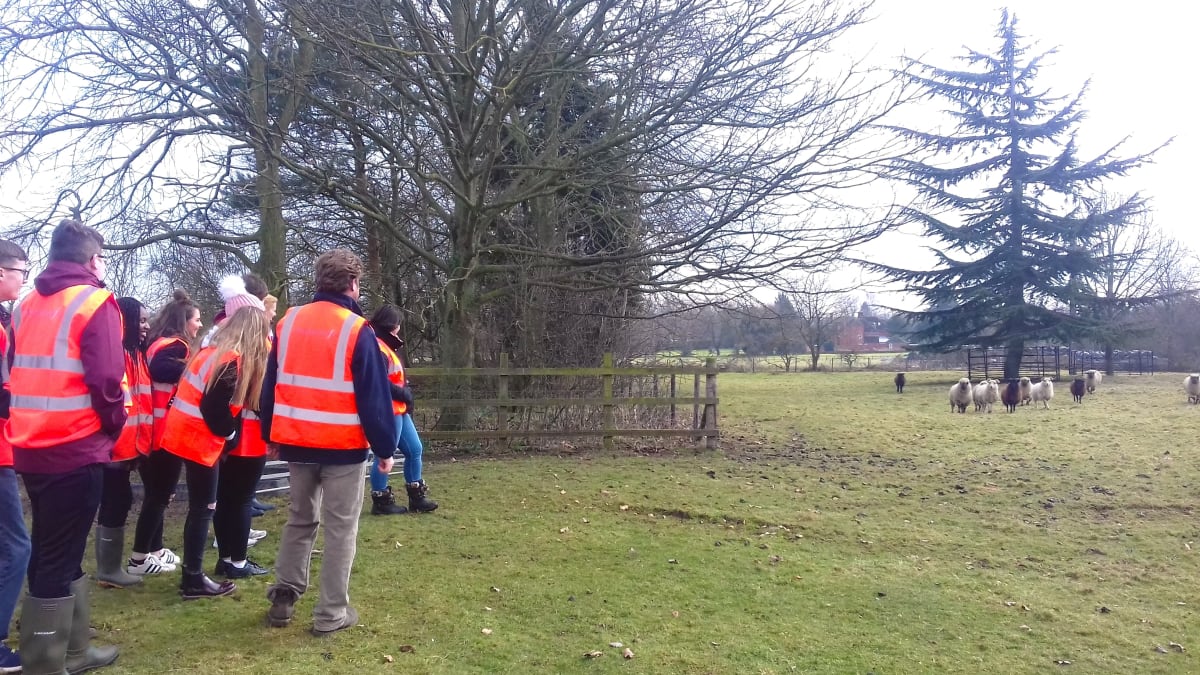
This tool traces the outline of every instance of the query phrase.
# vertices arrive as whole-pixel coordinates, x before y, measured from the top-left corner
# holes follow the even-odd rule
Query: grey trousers
[[[349,583],[355,554],[359,519],[364,497],[364,467],[362,463],[346,465],[327,465],[304,463],[289,463],[290,499],[287,522],[283,530],[276,566],[276,581],[272,588],[287,588],[302,596],[309,587],[310,563],[319,525],[324,524],[324,546],[321,563],[318,600],[313,612],[314,628],[318,630],[336,629],[345,619],[350,606]]]

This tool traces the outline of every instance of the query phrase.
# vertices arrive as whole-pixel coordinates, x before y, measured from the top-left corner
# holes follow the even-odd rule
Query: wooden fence
[[[546,438],[601,438],[605,448],[611,449],[617,437],[689,438],[711,450],[719,447],[717,376],[719,371],[715,358],[707,358],[703,367],[671,366],[617,367],[612,354],[605,354],[600,368],[510,368],[507,355],[501,355],[499,367],[452,369],[429,367],[410,368],[405,372],[411,380],[434,382],[443,376],[492,380],[491,386],[482,386],[478,389],[491,395],[458,399],[418,399],[416,407],[424,422],[436,418],[429,412],[464,407],[475,413],[471,418],[491,422],[490,427],[449,431],[417,426],[422,439],[431,441],[450,440],[490,441],[505,444],[515,439]],[[509,395],[513,378],[597,378],[600,396],[514,398]],[[541,428],[527,424],[514,424],[514,412],[535,409],[587,408],[600,410],[598,428]],[[618,411],[637,408],[667,408],[666,428],[623,428],[617,423]],[[258,489],[260,494],[286,490],[286,463],[269,461]],[[618,378],[648,378],[652,383],[652,396],[618,396],[614,385]],[[400,473],[403,465],[398,454],[394,473]],[[689,383],[691,391],[688,397],[679,394]],[[417,386],[417,392],[432,391],[436,388]],[[666,382],[666,396],[659,389],[659,381]],[[690,422],[686,428],[680,428],[682,422]]]
[[[1035,381],[1045,377],[1060,379],[1065,353],[1060,347],[1044,346],[1024,348],[1018,377],[1029,377]],[[967,377],[974,382],[987,378],[1003,379],[1004,375],[1004,365],[1006,357],[1006,349],[1000,348],[969,349],[967,357]]]

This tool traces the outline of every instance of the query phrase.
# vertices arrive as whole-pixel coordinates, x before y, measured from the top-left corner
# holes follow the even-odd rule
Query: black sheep
[[[904,387],[906,383],[906,378],[905,373],[901,372],[896,374],[894,380],[895,385],[897,393],[902,394]]]
[[[1071,393],[1076,403],[1082,403],[1082,400],[1087,390],[1087,385],[1085,379],[1081,377],[1076,377],[1071,384]]]
[[[1001,399],[1009,412],[1013,413],[1020,402],[1021,397],[1020,390],[1020,386],[1018,380],[1013,379],[1008,381],[1007,385],[1001,394]]]

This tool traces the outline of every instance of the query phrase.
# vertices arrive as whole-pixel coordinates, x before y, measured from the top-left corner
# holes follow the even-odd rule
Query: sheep
[[[1094,391],[1094,389],[1088,385],[1084,377],[1076,377],[1073,381],[1070,388],[1073,398],[1076,403],[1081,403],[1086,391]]]
[[[1001,399],[1007,408],[1008,412],[1013,413],[1020,402],[1020,385],[1018,381],[1014,379],[1008,381],[1006,386],[1001,395]]]
[[[1026,405],[1030,403],[1031,399],[1031,393],[1032,383],[1029,377],[1021,377],[1019,381],[1020,401],[1022,405]]]
[[[1200,374],[1192,374],[1185,378],[1184,384],[1185,390],[1188,395],[1188,402],[1194,404],[1200,403]]]
[[[957,383],[950,388],[949,397],[951,412],[965,413],[966,407],[973,402],[972,387],[969,379],[964,377],[960,379]]]
[[[1104,372],[1093,369],[1091,370],[1085,371],[1087,393],[1094,393],[1103,380]]]
[[[903,390],[906,383],[906,377],[905,373],[901,372],[895,375],[894,381],[896,388],[897,393],[903,394]]]
[[[976,410],[991,413],[994,403],[999,401],[1000,394],[998,380],[986,379],[974,388],[973,395],[976,405]]]
[[[1030,395],[1032,404],[1036,407],[1036,402],[1043,402],[1044,408],[1048,409],[1049,405],[1049,401],[1053,398],[1054,394],[1052,381],[1048,377],[1043,377],[1041,381],[1031,387]]]

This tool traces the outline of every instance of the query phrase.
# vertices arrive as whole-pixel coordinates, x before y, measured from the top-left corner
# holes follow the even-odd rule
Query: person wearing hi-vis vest
[[[257,438],[245,438],[248,414],[258,407],[269,345],[267,320],[261,307],[244,306],[227,318],[209,346],[202,349],[190,360],[167,415],[162,442],[163,450],[179,456],[185,465],[188,493],[188,511],[184,527],[183,572],[179,590],[184,600],[227,595],[237,589],[233,581],[215,582],[203,572],[203,562],[210,523],[214,526],[223,557],[228,558],[218,562],[217,571],[227,577],[238,578],[267,572],[246,558],[250,500],[265,461],[266,448],[260,432]],[[243,515],[234,522],[230,516],[237,511]],[[238,459],[229,455],[241,448]],[[214,509],[223,517],[214,519]]]
[[[139,463],[138,468],[143,487],[143,499],[135,530],[131,555],[127,563],[127,572],[135,575],[158,574],[175,571],[179,560],[178,556],[163,544],[163,516],[176,490],[182,465],[179,456],[161,451],[161,439],[168,407],[191,353],[191,346],[202,326],[200,311],[184,290],[176,289],[172,298],[152,320],[147,337],[147,361],[151,382],[151,397],[153,424],[150,451]]]
[[[130,477],[137,464],[150,450],[152,431],[151,383],[144,352],[149,326],[148,314],[140,301],[131,297],[121,297],[116,300],[122,312],[125,374],[129,395],[129,414],[124,428],[113,449],[112,460],[103,470],[103,485],[94,540],[97,567],[95,577],[100,587],[121,588],[142,583],[143,577],[126,572],[124,549],[126,523],[133,501]]]
[[[10,399],[5,435],[13,450],[15,468],[22,478],[30,501],[32,550],[27,574],[28,592],[21,611],[20,645],[23,673],[79,672],[109,665],[118,658],[118,648],[90,646],[88,584],[81,565],[101,497],[102,471],[126,422],[121,314],[114,295],[104,288],[105,261],[100,233],[75,220],[64,220],[52,231],[48,266],[35,280],[34,288],[14,310],[9,353]]]
[[[277,446],[280,459],[288,463],[290,502],[276,560],[276,579],[266,595],[272,603],[266,615],[270,627],[289,626],[298,600],[309,588],[310,563],[318,527],[324,528],[318,599],[314,607],[312,633],[321,637],[356,625],[359,615],[350,604],[349,585],[364,494],[363,470],[369,448],[380,460],[380,470],[390,472],[397,441],[387,370],[374,333],[362,315],[358,300],[363,269],[360,258],[346,249],[332,249],[315,261],[316,292],[311,303],[289,309],[277,326],[262,391],[260,413],[263,438]]]
[[[25,525],[21,500],[11,447],[0,432],[0,673],[21,672],[20,656],[5,644],[26,571],[30,550],[30,540]],[[0,303],[16,300],[29,275],[28,259],[24,250],[13,242],[0,239]],[[8,329],[12,319],[4,308],[0,306],[0,426],[7,419],[8,397],[7,380]]]

